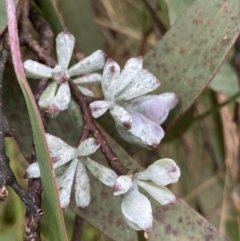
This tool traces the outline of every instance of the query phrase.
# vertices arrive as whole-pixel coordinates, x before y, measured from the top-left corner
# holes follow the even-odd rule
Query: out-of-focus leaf
[[[237,0],[218,1],[198,0],[191,5],[185,13],[160,41],[155,48],[148,52],[144,59],[145,67],[158,77],[162,83],[160,88],[153,93],[174,92],[178,94],[180,102],[176,108],[172,111],[168,120],[169,124],[178,119],[191,105],[199,95],[204,88],[213,77],[239,34],[240,22],[240,2]]]
[[[41,0],[40,2],[42,11],[43,11],[44,16],[48,21],[50,24],[55,36],[57,36],[62,30],[63,32],[64,26],[63,21],[60,17],[60,15],[57,11],[56,5],[54,0]]]
[[[42,175],[42,182],[45,200],[47,204],[46,209],[46,215],[48,215],[50,235],[51,240],[67,241],[67,237],[63,218],[58,198],[58,194],[55,183],[52,173],[53,170],[49,153],[45,137],[45,133],[39,112],[34,98],[31,90],[25,77],[22,62],[20,50],[19,43],[17,28],[16,13],[15,4],[13,0],[6,0],[7,17],[8,21],[8,27],[9,39],[13,63],[14,69],[26,103],[31,124],[33,134],[37,157],[39,162],[40,171]]]
[[[170,25],[172,26],[176,21],[186,10],[195,0],[183,0],[179,1],[173,0],[165,0],[166,4],[167,4],[169,19]]]
[[[94,16],[92,10],[91,1],[87,0],[77,0],[79,1],[71,0],[66,1],[64,0],[54,0],[59,11],[67,28],[76,38],[76,42],[81,50],[85,55],[90,55],[94,51],[102,48],[101,41],[98,33],[96,24],[94,20]]]
[[[167,5],[168,1],[162,0],[157,0],[156,3],[156,4],[158,7],[158,14],[159,12],[158,16],[161,20],[166,28],[167,29],[169,29],[170,25],[168,10],[168,6]]]
[[[230,97],[239,92],[240,88],[239,90],[238,78],[236,72],[232,66],[231,65],[229,61],[225,61],[216,75],[210,83],[210,85],[209,85],[211,89],[217,92],[220,92],[227,95],[229,97]],[[240,103],[240,97],[235,100],[239,103]]]
[[[192,107],[183,115],[185,116],[181,117],[179,121],[168,130],[167,130],[163,139],[162,142],[168,142],[172,140],[181,136],[189,127],[193,121],[194,119],[194,107]],[[164,125],[163,126],[164,128]]]
[[[0,35],[1,35],[3,31],[4,31],[7,26],[7,17],[5,5],[5,1],[1,0],[3,1],[0,1]],[[19,0],[15,0],[15,3],[18,4]]]
[[[150,240],[166,240],[170,241],[181,240],[187,241],[202,240],[222,241],[220,240],[227,240],[219,234],[216,229],[190,207],[182,200],[178,199],[175,205],[162,206],[151,198],[150,198],[153,210],[154,220],[152,232],[149,234]],[[71,204],[71,206],[74,210],[76,212],[107,235],[113,239],[121,241],[122,240],[129,241],[136,240],[136,233],[128,229],[121,216],[120,210],[122,198],[121,196],[114,197],[112,189],[104,186],[91,176],[91,191],[92,199],[89,207],[84,210],[75,209],[75,204]],[[124,165],[130,168],[134,168],[139,167],[131,157],[109,136],[105,133],[104,135],[106,139]],[[106,162],[103,156],[96,153],[94,158],[101,163]]]

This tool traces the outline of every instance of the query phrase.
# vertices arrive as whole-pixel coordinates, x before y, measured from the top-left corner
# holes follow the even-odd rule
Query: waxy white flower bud
[[[174,108],[177,104],[178,102],[178,98],[176,94],[174,93],[162,93],[164,94],[156,95],[152,95],[142,96],[135,99],[128,103],[127,107],[125,108],[129,111],[136,112],[143,115],[149,119],[159,124],[159,125],[163,123],[166,119],[168,115],[170,110]]]
[[[92,154],[99,148],[100,144],[99,142],[98,144],[95,138],[89,138],[87,139],[82,142],[81,143],[77,149],[76,155],[79,156],[87,156]]]
[[[101,165],[87,157],[84,161],[84,163],[94,176],[107,186],[113,187],[116,179],[117,179],[118,176],[117,175],[114,171],[102,165]]]
[[[59,33],[56,39],[56,48],[57,52],[58,64],[62,66],[63,66],[66,70],[68,66],[71,59],[72,54],[75,42],[75,38],[73,35],[66,31]]]
[[[93,85],[97,85],[101,84],[102,79],[102,75],[101,75],[97,73],[91,73],[93,74],[88,74],[82,77],[81,77],[74,79],[73,80],[74,83],[78,85],[86,86]]]
[[[78,164],[76,172],[75,183],[75,200],[77,207],[82,208],[84,208],[88,206],[90,202],[90,184],[89,179],[87,174],[86,169],[82,161],[79,161]]]
[[[60,205],[62,209],[66,209],[68,206],[70,202],[70,197],[73,181],[75,175],[76,167],[78,163],[78,159],[76,158],[71,162],[69,166],[67,166],[65,170],[61,176],[56,176],[56,182],[58,189],[59,195]]]
[[[115,196],[123,194],[127,192],[132,186],[133,180],[132,182],[132,177],[129,175],[121,175],[123,176],[119,176],[116,180],[114,184],[114,194]]]
[[[140,172],[135,175],[137,180],[150,180],[156,184],[161,186],[165,186],[171,183],[175,183],[177,182],[179,178],[181,173],[179,168],[173,160],[168,158],[164,158],[157,161],[150,165],[145,171],[141,172]]]
[[[165,205],[170,203],[173,204],[176,202],[176,198],[175,197],[167,188],[156,185],[156,184],[144,181],[136,180],[137,184],[145,190],[156,200],[162,205]]]
[[[124,140],[130,143],[134,144],[151,149],[153,149],[157,147],[161,140],[164,136],[164,132],[162,128],[156,123],[137,113],[131,112],[132,122],[132,126],[130,130],[127,130],[121,126],[116,124],[116,127],[119,134]]]
[[[142,230],[148,233],[151,231],[153,218],[152,213],[151,205],[147,197],[140,193],[139,193],[137,185],[134,182],[133,185],[131,189],[126,193],[122,202],[121,209],[123,218],[127,223],[129,227],[135,230]]]
[[[76,64],[74,65],[70,68],[68,70],[70,76],[74,76],[83,74],[90,73],[97,70],[101,69],[104,66],[106,55],[103,51],[99,50],[98,50],[94,52],[94,53],[80,61]]]
[[[96,101],[92,102],[89,106],[91,111],[92,116],[95,118],[97,118],[104,114],[108,109],[110,107],[111,103],[112,102],[104,101]]]

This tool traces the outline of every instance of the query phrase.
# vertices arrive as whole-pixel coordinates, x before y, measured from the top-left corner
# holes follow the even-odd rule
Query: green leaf
[[[17,30],[16,15],[14,3],[12,0],[6,0],[8,23],[9,38],[14,68],[18,81],[23,93],[27,106],[32,128],[37,156],[39,163],[40,171],[42,175],[42,182],[44,195],[44,199],[46,204],[46,210],[45,214],[49,216],[48,217],[50,234],[50,240],[67,241],[67,237],[62,213],[59,203],[58,198],[58,193],[55,184],[54,178],[52,174],[53,171],[50,157],[46,142],[44,129],[42,124],[40,115],[31,90],[28,84],[24,74],[22,63]]]
[[[160,88],[155,93],[172,91],[178,94],[180,102],[171,113],[167,123],[172,123],[178,119],[192,104],[204,88],[214,76],[236,39],[239,33],[240,23],[240,4],[238,0],[217,1],[197,0],[188,8],[184,15],[177,22],[166,34],[162,39],[144,58],[145,67],[155,74],[162,83]]]
[[[190,5],[190,4],[194,2],[196,0],[183,0],[179,1],[173,0],[165,0],[165,1],[167,5],[169,18],[170,25],[172,26],[176,21],[184,12]]]
[[[149,240],[163,240],[174,241],[179,240],[190,241],[210,239],[213,241],[227,240],[217,232],[218,231],[181,199],[178,199],[176,204],[174,205],[161,206],[158,202],[155,201],[149,196],[152,206],[154,218],[153,229],[149,236]],[[89,207],[83,210],[77,209],[75,203],[70,204],[73,210],[112,239],[120,241],[128,241],[137,240],[135,232],[126,227],[126,225],[123,220],[120,212],[121,206],[122,196],[113,196],[113,192],[112,188],[107,187],[98,182],[92,175],[88,175],[91,177],[91,202]],[[112,148],[124,165],[130,168],[141,168],[112,138],[102,131],[103,132],[107,142]],[[104,157],[99,152],[95,154],[93,158],[102,164],[106,162]]]
[[[94,51],[102,48],[100,37],[97,31],[97,26],[95,22],[94,17],[92,10],[91,1],[87,0],[77,0],[79,1],[71,0],[66,1],[64,0],[53,0],[56,2],[57,10],[60,12],[66,27],[76,38],[76,42],[78,46],[85,55],[90,55]]]
[[[210,83],[210,85],[209,85],[211,89],[217,92],[220,92],[230,97],[238,93],[240,90],[239,88],[238,77],[235,70],[234,69],[231,65],[229,61],[225,61],[216,75]],[[239,103],[240,103],[240,97],[235,100]]]

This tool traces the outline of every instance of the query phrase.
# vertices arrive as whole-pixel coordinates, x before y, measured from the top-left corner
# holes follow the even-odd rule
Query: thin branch
[[[73,232],[72,241],[79,241],[81,240],[82,232],[84,221],[84,219],[78,215],[76,215],[75,219],[74,228]]]
[[[79,105],[82,113],[83,115],[84,124],[84,128],[89,130],[93,135],[97,141],[101,144],[101,150],[104,156],[105,156],[109,166],[119,175],[123,175],[127,174],[130,170],[122,165],[119,159],[106,142],[103,136],[100,131],[96,125],[92,116],[90,110],[89,106],[86,100],[86,96],[83,95],[75,83],[74,83],[70,78],[68,82],[71,90],[71,92],[76,101]]]

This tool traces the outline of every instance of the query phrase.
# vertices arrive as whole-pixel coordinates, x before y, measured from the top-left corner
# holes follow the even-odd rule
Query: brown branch
[[[84,221],[84,219],[78,215],[76,215],[75,219],[74,228],[73,232],[72,241],[79,241],[81,240],[82,232]]]
[[[5,39],[2,50],[0,54],[0,201],[4,201],[8,195],[6,187],[11,186],[12,188],[22,200],[25,204],[28,212],[29,212],[32,219],[39,221],[43,213],[41,209],[38,208],[30,197],[18,183],[9,165],[10,160],[6,154],[5,149],[5,136],[9,136],[12,133],[7,126],[5,121],[3,109],[2,89],[3,87],[3,75],[4,67],[6,63],[9,50],[9,44],[7,34]]]
[[[71,90],[71,92],[76,101],[79,105],[82,113],[83,113],[84,127],[84,129],[88,129],[93,135],[97,141],[101,144],[101,150],[104,156],[105,156],[109,166],[119,175],[123,175],[127,174],[130,170],[122,165],[119,159],[106,142],[103,136],[100,131],[96,125],[92,116],[90,110],[89,106],[86,100],[86,96],[83,95],[75,83],[74,83],[70,78],[68,82]]]

